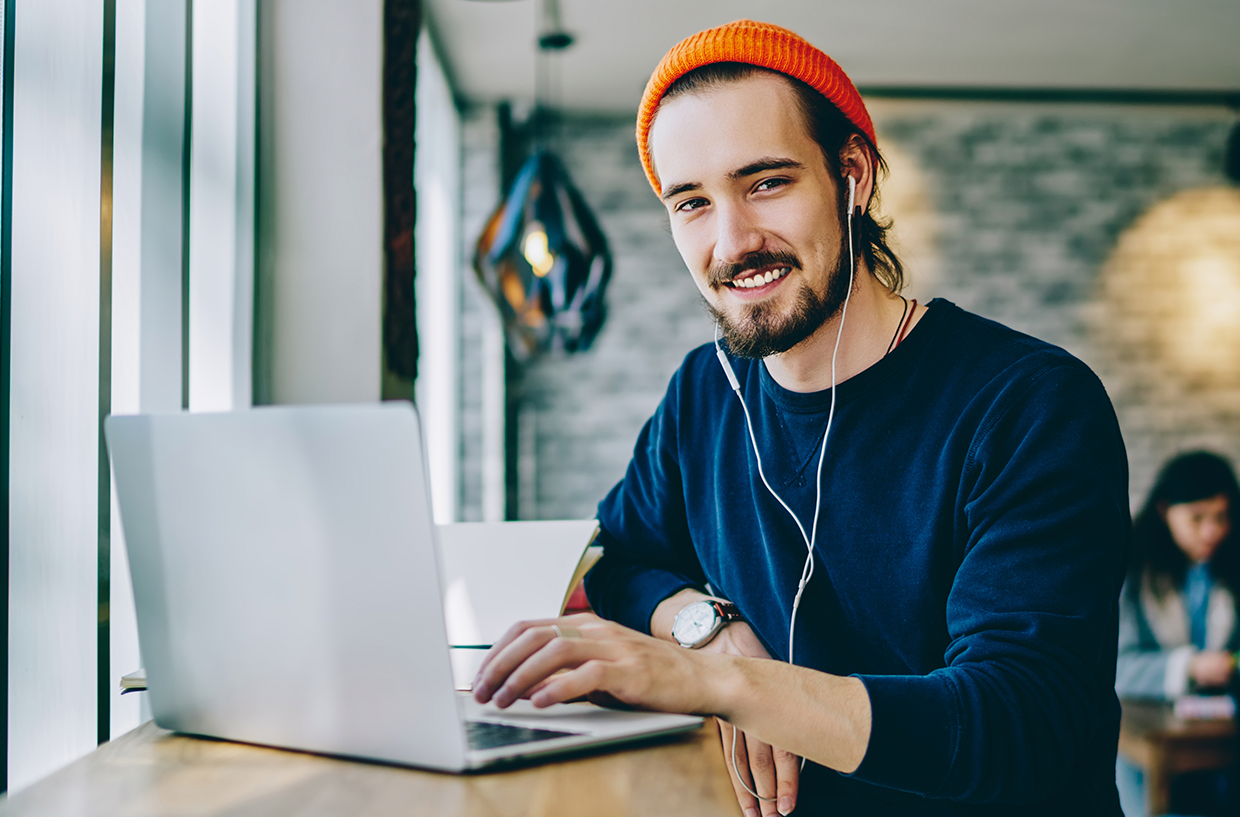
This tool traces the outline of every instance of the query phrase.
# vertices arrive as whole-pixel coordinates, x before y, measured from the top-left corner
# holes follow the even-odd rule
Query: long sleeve
[[[680,471],[676,457],[676,392],[679,372],[660,406],[641,431],[625,476],[600,504],[598,513],[601,529],[597,544],[603,545],[604,555],[586,577],[585,587],[592,606],[601,616],[648,634],[651,615],[660,601],[686,587],[702,587],[706,581],[693,549],[687,525]],[[618,540],[614,532],[623,532],[623,538]]]
[[[929,796],[980,802],[1032,802],[1063,786],[1077,771],[1091,744],[1115,737],[1102,732],[1111,719],[1101,685],[1110,681],[1117,627],[1115,605],[1127,538],[1128,517],[1123,446],[1099,383],[1083,367],[1047,370],[1001,399],[982,423],[973,450],[962,509],[969,534],[945,610],[951,639],[944,668],[925,675],[862,675],[871,697],[874,722],[869,750],[855,777]]]

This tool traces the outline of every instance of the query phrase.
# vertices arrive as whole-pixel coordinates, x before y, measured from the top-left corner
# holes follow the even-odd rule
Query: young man
[[[670,51],[649,82],[638,116],[638,145],[650,182],[667,208],[674,240],[719,327],[722,342],[691,351],[641,435],[625,477],[598,508],[606,554],[588,578],[588,593],[599,615],[519,624],[492,650],[475,684],[475,697],[504,706],[524,695],[540,705],[588,695],[652,709],[719,715],[726,759],[743,811],[758,814],[1119,814],[1114,775],[1119,709],[1114,690],[1117,600],[1129,527],[1125,452],[1112,408],[1097,377],[1068,353],[936,300],[923,306],[900,297],[901,270],[870,214],[879,162],[871,121],[851,82],[830,58],[784,28],[740,21],[693,36]]]

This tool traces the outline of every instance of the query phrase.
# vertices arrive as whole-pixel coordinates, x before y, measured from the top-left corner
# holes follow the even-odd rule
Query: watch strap
[[[713,605],[724,623],[739,620],[743,618],[739,610],[736,605],[726,599],[716,598],[708,599]]]

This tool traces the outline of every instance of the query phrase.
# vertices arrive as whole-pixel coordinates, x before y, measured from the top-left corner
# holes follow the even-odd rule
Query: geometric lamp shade
[[[606,312],[604,295],[611,273],[612,261],[605,238],[595,218],[559,160],[550,152],[537,151],[524,163],[508,195],[488,221],[478,241],[474,261],[474,270],[501,313],[510,350],[516,359],[524,362],[545,351],[579,352],[588,348],[603,324]]]

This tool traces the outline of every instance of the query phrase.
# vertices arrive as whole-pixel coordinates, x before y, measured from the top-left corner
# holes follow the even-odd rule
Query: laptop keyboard
[[[487,749],[561,737],[571,736],[577,733],[524,727],[484,721],[466,721],[466,735],[469,749]]]

